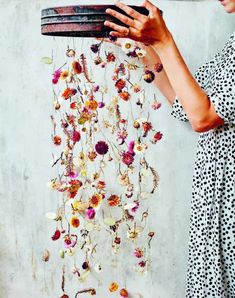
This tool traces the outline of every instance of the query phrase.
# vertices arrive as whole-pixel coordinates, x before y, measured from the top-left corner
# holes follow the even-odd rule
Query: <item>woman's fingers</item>
[[[152,9],[156,9],[156,5],[155,7],[150,1],[146,0],[144,0],[142,4],[140,5],[146,8],[147,10],[151,11]]]
[[[116,40],[117,41],[113,41],[108,38],[97,38],[95,39],[99,40],[103,42],[107,42],[115,45],[119,47],[121,46],[121,43],[120,42]]]
[[[118,32],[124,36],[128,34],[129,32],[129,28],[127,28],[123,26],[121,26],[109,21],[105,21],[104,24],[106,26],[111,27],[109,28],[113,29]]]
[[[147,18],[145,15],[139,13],[135,10],[130,7],[119,1],[118,2],[114,4],[121,9],[134,19],[140,21],[138,22],[142,22],[143,20]]]
[[[106,8],[106,13],[107,13],[111,15],[119,20],[125,24],[129,26],[133,26],[134,24],[134,20],[133,20],[126,16],[116,11],[109,8],[107,10]]]

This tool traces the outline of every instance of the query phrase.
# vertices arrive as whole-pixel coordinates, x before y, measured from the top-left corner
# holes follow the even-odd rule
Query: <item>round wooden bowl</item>
[[[42,9],[41,14],[41,32],[43,35],[56,36],[62,36],[85,37],[107,37],[111,29],[103,24],[105,20],[113,21],[121,25],[126,26],[121,22],[113,17],[104,12],[107,8],[111,8],[124,14],[126,13],[114,5],[79,5],[77,6],[65,6]],[[140,13],[144,15],[148,15],[149,11],[143,7],[137,6],[129,6],[131,7]]]

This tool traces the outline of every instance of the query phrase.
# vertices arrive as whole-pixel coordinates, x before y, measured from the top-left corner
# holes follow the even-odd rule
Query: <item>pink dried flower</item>
[[[75,246],[76,243],[75,240],[71,239],[68,235],[66,238],[65,236],[64,245],[65,248],[70,248]]]
[[[157,101],[154,101],[153,105],[152,103],[152,108],[155,110],[159,109],[161,107],[161,103]]]
[[[144,254],[142,249],[140,248],[136,248],[134,252],[134,255],[138,258],[142,258]]]
[[[96,214],[96,212],[94,208],[90,207],[86,210],[86,217],[89,219],[94,219],[94,218]]]
[[[128,152],[132,154],[135,154],[134,150],[135,142],[134,140],[133,140],[129,142],[128,147]]]

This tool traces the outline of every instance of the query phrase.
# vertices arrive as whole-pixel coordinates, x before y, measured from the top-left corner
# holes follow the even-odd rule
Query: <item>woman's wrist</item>
[[[164,50],[174,45],[174,40],[172,35],[170,31],[166,31],[168,32],[166,34],[162,40],[163,41],[159,41],[155,42],[152,46],[154,49],[159,55],[159,57]]]

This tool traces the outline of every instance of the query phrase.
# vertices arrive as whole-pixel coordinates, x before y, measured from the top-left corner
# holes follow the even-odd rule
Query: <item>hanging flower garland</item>
[[[57,173],[48,184],[51,189],[60,193],[61,197],[58,209],[54,212],[48,212],[45,216],[55,222],[55,229],[51,237],[52,241],[61,241],[61,249],[59,254],[62,259],[77,255],[81,258],[75,258],[71,271],[80,282],[86,280],[92,271],[101,273],[104,265],[99,263],[96,254],[103,249],[98,242],[101,233],[108,233],[110,240],[110,250],[112,254],[118,254],[124,245],[130,244],[133,253],[134,267],[135,271],[143,274],[147,272],[150,265],[150,255],[151,241],[156,233],[148,230],[147,221],[149,214],[149,208],[145,209],[144,201],[155,193],[159,180],[157,172],[147,159],[146,154],[151,146],[155,146],[162,138],[163,134],[155,129],[149,114],[149,109],[157,110],[161,107],[161,103],[157,101],[155,95],[152,101],[146,98],[143,84],[149,84],[153,82],[156,76],[162,69],[162,64],[155,65],[153,69],[145,69],[138,60],[146,55],[145,51],[130,41],[123,43],[121,47],[127,57],[122,61],[111,51],[107,52],[102,49],[103,41],[90,45],[90,53],[80,52],[68,46],[64,55],[66,62],[61,66],[55,68],[52,74],[52,82],[54,99],[53,104],[53,112],[51,116],[53,153],[52,167]],[[97,82],[92,70],[96,71],[111,71],[111,77],[109,82],[102,85]],[[110,293],[119,291],[119,297],[129,297],[128,291],[124,288],[119,289],[119,284],[114,280],[107,288]],[[111,178],[119,185],[118,190],[113,188],[108,179],[110,175],[110,167],[116,171],[116,175]],[[81,293],[96,295],[95,287],[76,291],[75,297],[79,297]],[[63,266],[62,283],[62,298],[69,297],[66,293],[64,282],[65,269]],[[58,62],[48,57],[43,57],[42,62],[56,66]],[[47,262],[50,256],[49,250],[44,250],[43,260]],[[142,72],[139,80],[132,82],[133,74]],[[140,236],[145,239],[145,244],[137,243]],[[133,104],[137,108],[138,114],[133,114]],[[114,93],[112,97],[107,84]],[[92,62],[86,58],[92,56]]]

